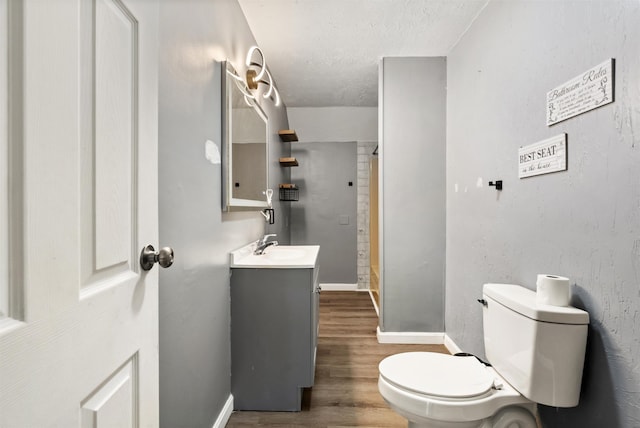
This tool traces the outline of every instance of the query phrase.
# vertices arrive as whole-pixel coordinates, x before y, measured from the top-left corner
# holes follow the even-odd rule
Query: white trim
[[[447,349],[452,355],[458,353],[462,352],[462,351],[448,334],[445,333],[444,338],[444,345]]]
[[[382,332],[378,326],[377,331],[377,337],[378,343],[397,344],[435,344],[440,345],[444,344],[444,333],[409,332]]]
[[[321,282],[320,287],[322,291],[357,291],[358,287],[357,283],[353,284],[341,283],[322,283]]]
[[[372,302],[376,313],[378,317],[380,316],[379,309],[373,294],[370,289],[362,290],[364,291],[368,291]]]
[[[384,230],[384,206],[385,202],[384,181],[384,146],[385,142],[384,133],[384,64],[385,57],[380,57],[378,64],[378,208],[378,266],[379,270],[378,275],[378,290],[380,306],[379,316],[379,325],[384,326],[384,311],[382,307],[386,304],[384,302],[385,290],[385,261]]]
[[[233,406],[234,400],[232,395],[230,394],[226,402],[218,416],[212,428],[224,428],[229,420],[231,415],[233,412]]]

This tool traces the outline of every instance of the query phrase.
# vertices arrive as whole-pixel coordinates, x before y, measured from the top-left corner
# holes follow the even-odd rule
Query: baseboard
[[[451,354],[454,354],[462,352],[462,351],[453,340],[450,336],[445,333],[444,338],[444,345]]]
[[[435,344],[440,345],[444,344],[444,333],[405,332],[382,332],[378,326],[377,331],[377,339],[379,343],[394,344]]]
[[[229,420],[231,415],[233,411],[233,396],[230,394],[226,402],[218,416],[212,428],[224,428]]]
[[[321,290],[326,291],[357,291],[357,284],[335,283],[321,283],[320,286]]]

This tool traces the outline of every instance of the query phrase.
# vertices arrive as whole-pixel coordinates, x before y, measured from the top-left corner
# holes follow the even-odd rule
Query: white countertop
[[[292,246],[268,246],[262,255],[253,255],[256,246],[255,242],[230,253],[230,268],[273,268],[282,269],[311,268],[315,267],[320,247],[316,245]]]

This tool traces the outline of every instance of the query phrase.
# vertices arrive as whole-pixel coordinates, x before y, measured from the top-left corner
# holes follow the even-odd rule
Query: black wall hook
[[[495,182],[493,181],[489,181],[488,185],[491,186],[495,186],[496,190],[500,190],[499,191],[503,189],[503,184],[502,180],[496,180]]]

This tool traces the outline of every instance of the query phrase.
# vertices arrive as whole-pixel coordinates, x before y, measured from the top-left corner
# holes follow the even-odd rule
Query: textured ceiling
[[[267,64],[286,105],[291,107],[356,106],[377,106],[378,79],[378,61],[383,56],[446,56],[489,0],[239,0],[250,27],[267,60]]]

